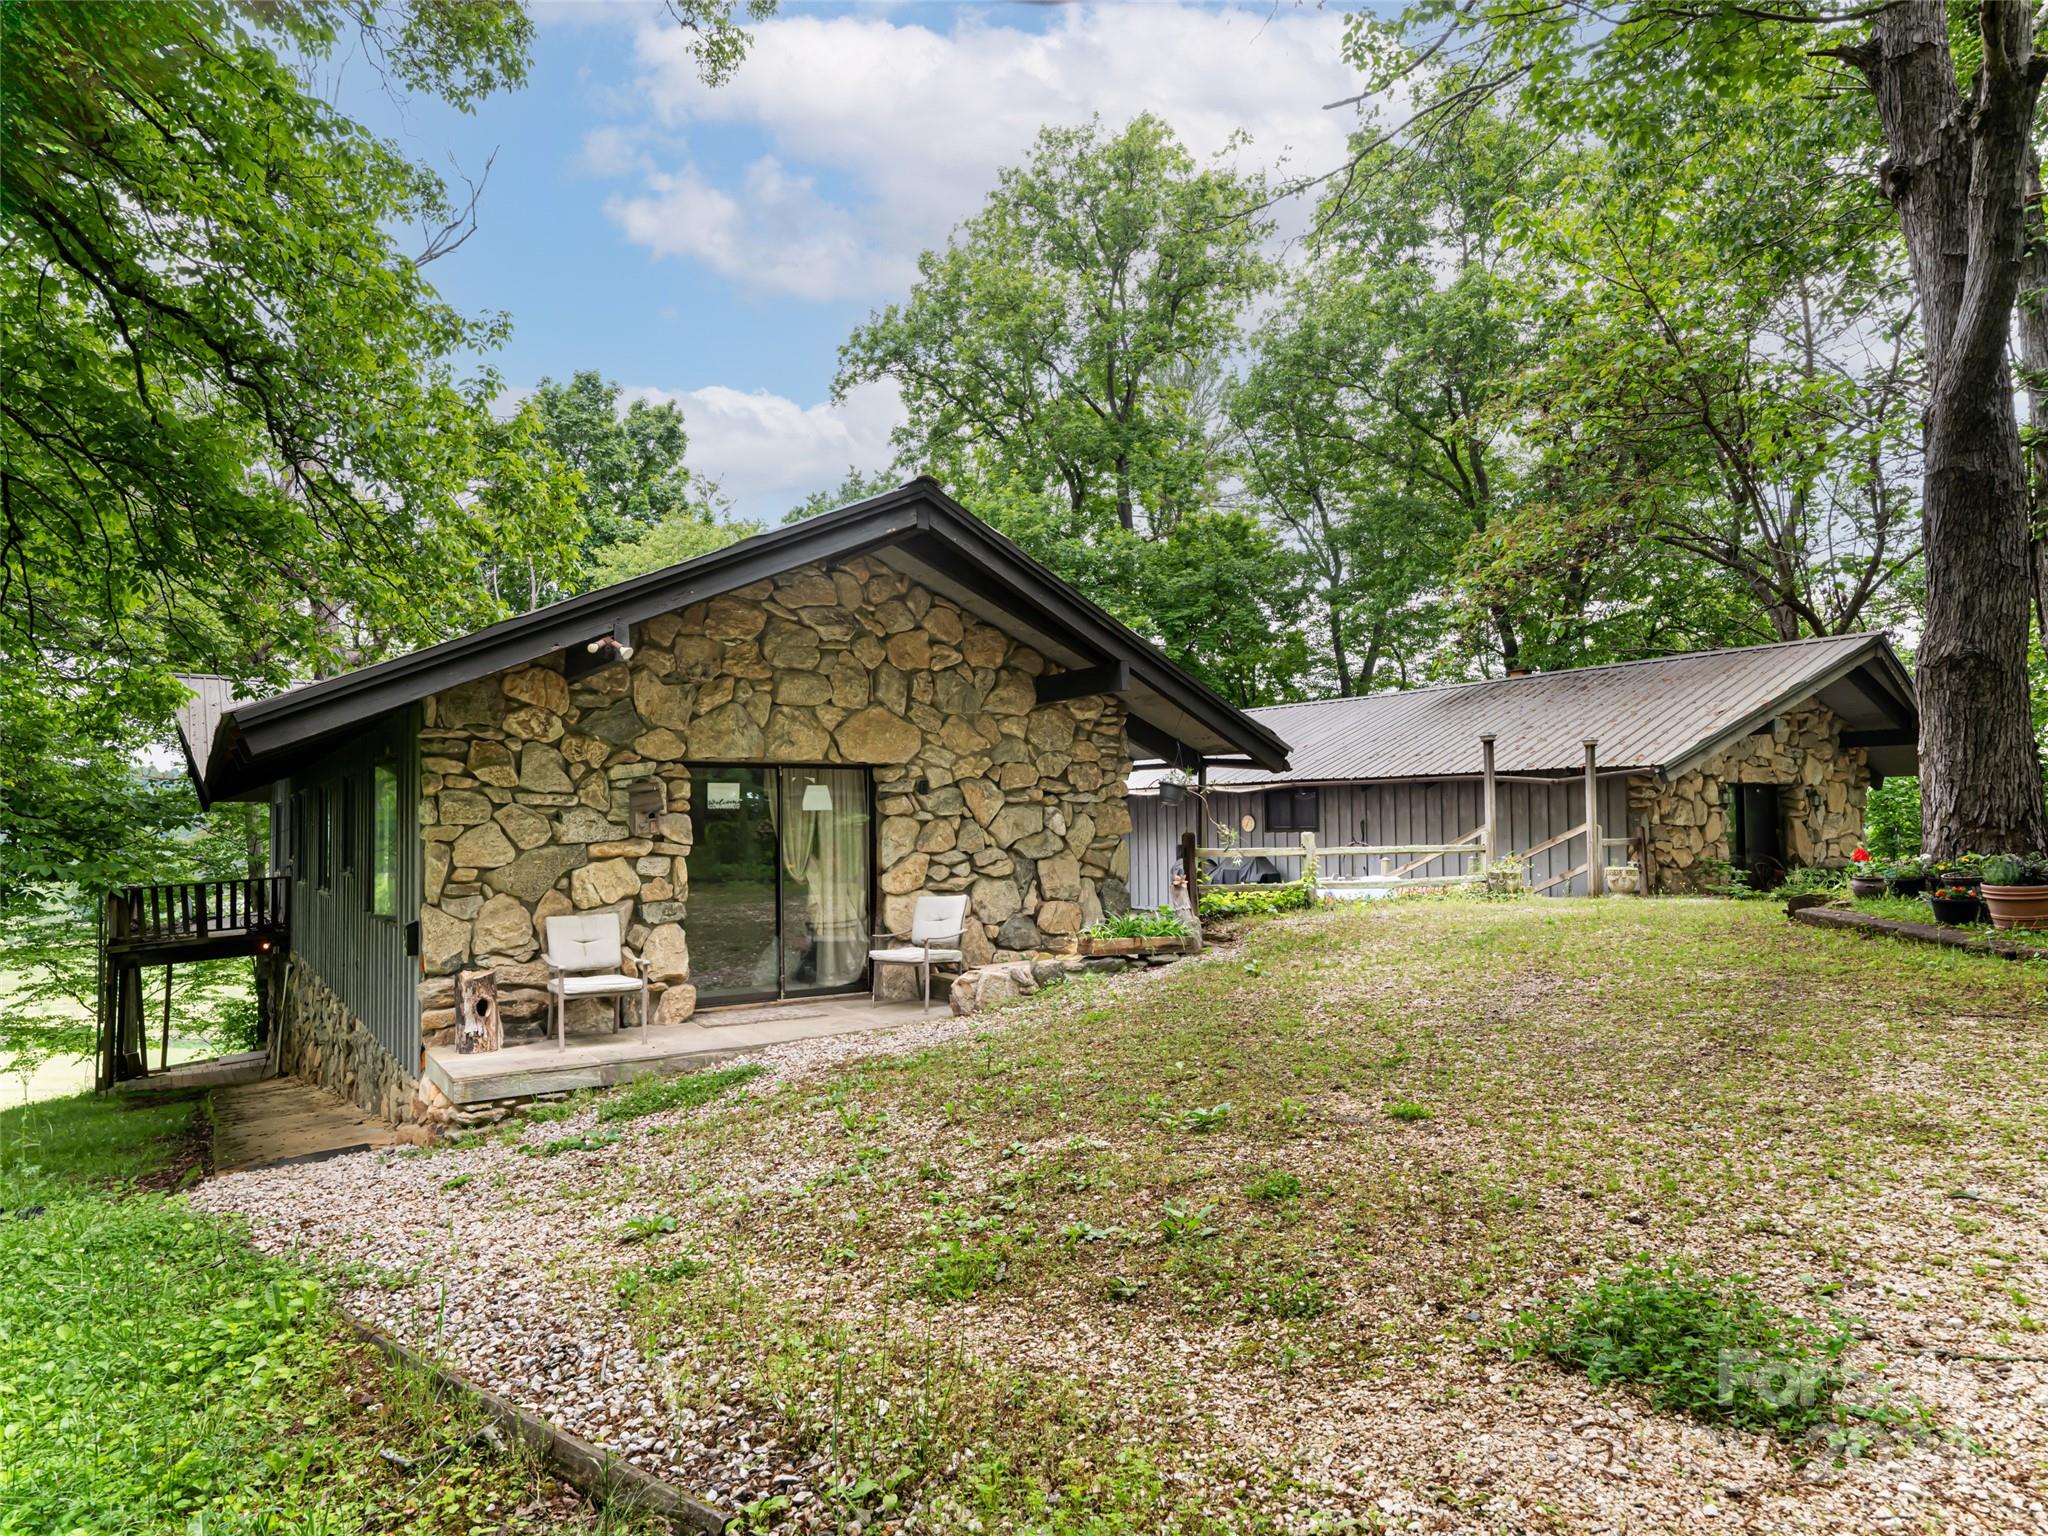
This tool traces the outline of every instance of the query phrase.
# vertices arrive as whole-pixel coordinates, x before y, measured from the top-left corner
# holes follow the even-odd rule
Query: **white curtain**
[[[864,772],[856,768],[783,771],[783,855],[785,875],[805,888],[802,922],[817,963],[807,983],[822,989],[849,986],[860,976],[870,944],[866,913],[868,890],[868,819]],[[797,913],[785,912],[784,929],[792,968],[804,936],[794,931]],[[805,808],[806,799],[816,801],[822,788],[831,807]]]

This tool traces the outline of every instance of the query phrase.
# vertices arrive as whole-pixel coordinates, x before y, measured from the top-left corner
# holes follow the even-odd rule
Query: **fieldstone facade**
[[[628,948],[657,991],[656,1022],[680,1022],[695,1010],[687,934],[692,785],[686,762],[871,766],[875,779],[878,928],[906,932],[918,892],[969,894],[968,965],[1074,952],[1082,928],[1127,905],[1128,757],[1123,706],[1111,695],[1038,705],[1032,680],[1049,668],[1039,653],[880,562],[858,557],[838,565],[811,564],[634,627],[632,658],[568,681],[557,657],[441,692],[427,701],[420,739],[425,877],[421,921],[423,1040],[431,1047],[454,1038],[453,973],[469,964],[495,967],[507,1034],[540,1031],[547,1021],[539,924],[553,914],[609,908],[619,912]],[[629,796],[643,778],[660,784],[659,812],[637,832]],[[607,1025],[610,1003],[579,999],[570,1028]],[[908,987],[908,967],[884,970],[884,989]]]
[[[1648,851],[1647,888],[1652,891],[1683,892],[1708,888],[1722,877],[1717,867],[1731,858],[1725,805],[1728,785],[1771,784],[1779,786],[1788,864],[1837,868],[1848,864],[1862,832],[1866,796],[1872,780],[1865,749],[1841,746],[1841,722],[1824,705],[1812,704],[1782,714],[1773,724],[1674,779],[1646,778],[1630,780],[1630,825],[1643,829]]]
[[[418,1118],[417,1083],[304,958],[295,953],[285,956],[278,991],[276,1056],[279,1071],[314,1083],[395,1123]]]

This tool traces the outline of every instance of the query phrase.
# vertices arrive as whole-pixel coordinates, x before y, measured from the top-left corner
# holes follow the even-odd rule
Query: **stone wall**
[[[278,1069],[284,1074],[306,1079],[392,1122],[404,1122],[418,1116],[417,1083],[302,957],[295,953],[286,958],[276,1018]]]
[[[539,1030],[547,1018],[538,924],[549,915],[610,907],[619,914],[630,950],[658,990],[657,1022],[679,1022],[695,1009],[687,940],[692,786],[684,761],[870,765],[875,773],[880,927],[907,932],[917,892],[969,894],[968,963],[1074,951],[1080,929],[1128,903],[1125,715],[1113,695],[1037,705],[1032,679],[1048,669],[1044,657],[879,562],[807,566],[634,627],[632,658],[568,682],[557,658],[447,690],[427,702],[421,740],[425,884],[421,926],[423,1034],[429,1046],[453,1038],[453,972],[468,964],[495,966],[507,1031]],[[648,835],[635,835],[628,799],[634,780],[658,781],[662,811]],[[570,1027],[603,1026],[610,1004],[590,1001]],[[908,985],[908,967],[884,970],[885,987]]]
[[[1737,784],[1778,784],[1786,834],[1785,860],[1792,865],[1839,867],[1848,863],[1861,835],[1870,776],[1866,751],[1841,746],[1839,720],[1821,704],[1787,711],[1767,730],[1751,736],[1673,780],[1642,778],[1630,782],[1630,825],[1648,830],[1650,890],[1674,892],[1702,889],[1719,880],[1717,865],[1731,857],[1725,810],[1727,786]]]

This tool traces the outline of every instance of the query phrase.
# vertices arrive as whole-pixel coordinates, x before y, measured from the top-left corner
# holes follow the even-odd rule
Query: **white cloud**
[[[719,385],[680,391],[629,387],[626,397],[679,404],[689,437],[688,462],[693,469],[718,481],[741,517],[776,523],[784,512],[813,491],[838,485],[849,466],[870,472],[884,468],[894,455],[888,437],[904,416],[894,385],[879,384],[852,389],[842,405],[827,401],[805,407],[784,396],[764,391],[747,392]]]
[[[918,251],[941,243],[950,227],[977,209],[1002,166],[1019,162],[1042,125],[1082,123],[1095,113],[1113,127],[1146,110],[1162,116],[1201,159],[1225,151],[1240,130],[1251,140],[1232,156],[1241,169],[1317,173],[1340,163],[1351,114],[1321,109],[1357,86],[1340,56],[1342,18],[1334,14],[1170,5],[1076,8],[1039,33],[985,22],[969,11],[945,34],[917,23],[914,14],[785,15],[758,26],[748,59],[731,81],[714,91],[701,85],[679,29],[649,23],[635,33],[643,110],[652,123],[673,130],[707,124],[755,130],[771,151],[731,180],[718,179],[702,160],[644,172],[635,191],[607,205],[627,237],[658,255],[698,260],[758,288],[808,299],[877,297],[905,284]]]

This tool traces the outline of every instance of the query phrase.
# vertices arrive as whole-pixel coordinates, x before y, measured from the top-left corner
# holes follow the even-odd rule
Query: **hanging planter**
[[[1159,786],[1159,796],[1161,805],[1171,807],[1182,805],[1186,797],[1186,786],[1178,780],[1162,780]]]

